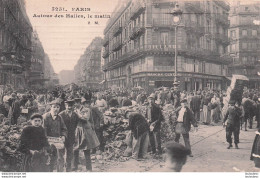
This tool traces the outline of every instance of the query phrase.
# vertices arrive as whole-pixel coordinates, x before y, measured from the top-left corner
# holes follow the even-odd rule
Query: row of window
[[[254,30],[246,29],[242,29],[241,34],[243,36],[257,36],[258,34],[257,30],[253,29]],[[237,36],[237,31],[235,30],[231,30],[230,33],[231,38],[236,38]]]

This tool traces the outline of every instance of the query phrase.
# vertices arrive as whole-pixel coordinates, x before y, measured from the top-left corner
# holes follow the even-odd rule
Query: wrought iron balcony
[[[115,42],[112,46],[112,51],[115,51],[113,52],[118,51],[122,48],[123,45],[121,41],[119,40]]]
[[[104,50],[103,54],[102,55],[103,58],[107,58],[109,55],[109,50]]]
[[[132,40],[133,40],[144,33],[145,31],[145,29],[143,25],[141,25],[134,27],[130,32],[130,36],[128,37]]]
[[[141,13],[142,15],[142,13],[145,9],[144,3],[143,5],[140,1],[135,1],[136,4],[134,5],[130,14],[130,19],[133,20],[137,18]]]
[[[108,45],[109,43],[109,37],[107,36],[106,35],[103,41],[103,45],[104,47]]]
[[[119,35],[122,31],[122,27],[120,25],[116,25],[113,30],[113,36],[115,37]]]
[[[200,2],[198,1],[194,1],[192,2],[185,2],[185,8],[194,12],[201,13],[205,12],[204,11],[204,10],[200,4]]]

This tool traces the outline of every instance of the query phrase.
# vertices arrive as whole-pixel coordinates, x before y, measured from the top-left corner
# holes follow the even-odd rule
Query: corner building
[[[240,5],[239,3],[231,7],[230,18],[229,41],[230,39],[229,54],[233,57],[233,62],[229,66],[229,70],[230,74],[239,74],[247,76],[249,79],[249,88],[260,88],[260,49],[260,28],[256,21],[260,22],[260,3],[256,4],[244,5]]]
[[[227,65],[230,59],[226,54],[228,43],[228,32],[229,24],[228,17],[229,5],[221,1],[179,1],[178,3],[183,12],[181,23],[178,25],[177,34],[177,45],[175,45],[175,27],[173,23],[173,17],[169,14],[175,6],[176,1],[158,0],[140,0],[138,1],[131,0],[121,2],[108,22],[104,32],[103,53],[104,63],[103,70],[105,74],[106,87],[110,87],[114,85],[121,87],[131,87],[140,86],[150,91],[157,87],[166,86],[173,87],[175,46],[177,46],[177,63],[178,79],[181,83],[180,89],[189,91],[203,89],[207,88],[212,89],[224,89],[226,85]]]

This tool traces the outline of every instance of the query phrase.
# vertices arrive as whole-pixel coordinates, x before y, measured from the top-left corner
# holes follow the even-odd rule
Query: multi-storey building
[[[44,76],[44,69],[45,53],[42,45],[39,39],[38,35],[36,31],[34,31],[32,37],[32,52],[31,65],[29,73],[29,85],[30,87],[37,86],[43,86],[45,81]]]
[[[48,88],[50,88],[60,83],[59,82],[57,75],[54,71],[53,67],[50,61],[49,57],[45,52],[44,63],[44,76],[45,86]]]
[[[96,37],[86,49],[84,55],[81,56],[76,66],[74,67],[76,83],[80,85],[85,87],[94,89],[99,88],[102,86],[99,84],[102,80],[101,62],[101,58],[102,38],[98,37]]]
[[[234,5],[231,9],[230,16],[230,22],[229,37],[230,41],[229,52],[233,59],[233,63],[229,66],[229,70],[230,74],[239,74],[246,75],[250,79],[249,86],[251,88],[260,88],[260,76],[258,75],[260,71],[260,26],[255,22],[260,21],[260,4],[256,4],[240,5],[239,3]]]
[[[226,53],[228,44],[228,29],[229,27],[228,14],[230,8],[228,4],[222,1],[179,1],[178,3],[183,12],[182,18],[177,30],[177,42],[175,45],[175,27],[173,21],[173,16],[169,14],[175,6],[175,2],[168,0],[128,0],[121,4],[115,11],[108,22],[104,31],[103,56],[105,63],[102,70],[105,72],[106,88],[114,85],[121,87],[127,87],[140,86],[146,89],[152,90],[161,86],[173,86],[175,48],[177,45],[177,63],[178,79],[181,83],[180,90],[195,90],[208,88],[213,89],[222,89],[226,87],[227,65],[230,59]]]
[[[30,67],[31,57],[31,47],[32,43],[31,41],[32,31],[32,26],[26,13],[25,7],[24,0],[0,0],[0,84],[5,85],[9,84],[16,88],[22,88],[26,86],[28,81],[28,72]]]

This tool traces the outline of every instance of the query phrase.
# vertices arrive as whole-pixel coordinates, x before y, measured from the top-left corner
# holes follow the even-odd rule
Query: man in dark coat
[[[201,99],[197,93],[195,91],[195,95],[191,98],[190,107],[190,108],[193,112],[195,120],[198,121],[200,120],[200,111]]]
[[[162,112],[160,108],[156,103],[155,105],[155,94],[151,94],[148,98],[149,105],[148,106],[146,112],[146,117],[149,124],[150,130],[149,137],[150,135],[150,142],[153,154],[154,153],[156,153],[156,148],[159,154],[162,153],[161,146],[161,139],[160,135],[161,123],[162,122],[164,118],[163,117]]]
[[[230,103],[230,107],[229,107],[227,112],[223,121],[223,125],[225,126],[225,122],[227,121],[226,130],[226,139],[229,144],[230,145],[226,148],[229,149],[232,147],[232,132],[234,136],[234,141],[236,149],[238,149],[239,138],[240,126],[240,122],[242,114],[242,112],[238,106],[238,104],[237,103],[235,107],[235,101],[232,101],[231,99]]]
[[[185,147],[190,150],[190,157],[193,157],[191,150],[190,142],[189,137],[189,132],[191,128],[191,124],[195,127],[195,131],[197,131],[197,122],[194,117],[192,112],[189,108],[188,106],[187,99],[184,98],[181,102],[181,107],[180,107],[175,111],[176,113],[176,118],[175,125],[176,123],[175,130],[176,137],[175,138],[175,142],[179,143],[180,135],[182,134],[185,143]]]
[[[250,160],[254,161],[255,165],[255,167],[260,168],[260,148],[259,150],[260,146],[260,129],[257,129],[259,130],[255,132],[256,134],[253,144],[251,153]]]
[[[133,158],[138,160],[139,159],[146,158],[147,150],[148,152],[149,136],[149,127],[147,122],[143,116],[139,113],[127,111],[125,115],[128,120],[129,118],[129,128],[131,131],[133,138],[132,145],[133,151],[132,149],[132,154]]]
[[[68,135],[65,141],[66,157],[66,171],[69,172],[71,171],[71,165],[73,157],[73,146],[75,142],[75,131],[77,127],[77,125],[79,121],[79,117],[76,112],[73,111],[74,100],[70,99],[66,101],[65,102],[65,107],[66,109],[59,114],[63,119],[68,131]]]
[[[63,119],[59,114],[58,116],[58,114],[60,110],[60,102],[57,100],[55,100],[50,103],[51,105],[51,111],[43,115],[43,120],[44,120],[43,124],[46,134],[47,137],[52,137],[61,138],[65,143],[65,140],[68,134],[68,131]],[[53,159],[52,158],[50,167],[51,171],[53,171],[56,161],[58,161],[57,166],[57,171],[59,172],[63,172],[64,170],[64,159],[65,149],[57,149],[58,159],[56,160]]]
[[[253,119],[255,113],[254,111],[255,107],[254,105],[254,101],[248,98],[244,99],[242,100],[244,100],[243,105],[244,111],[245,127],[245,131],[247,131],[247,120],[249,123],[249,129],[252,129]]]
[[[15,93],[12,93],[11,96],[12,97],[8,100],[10,108],[9,107],[8,117],[10,121],[11,119],[11,125],[13,125],[17,124],[17,121],[21,113],[20,106],[20,104],[18,100],[17,102],[17,97]]]

